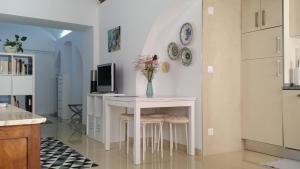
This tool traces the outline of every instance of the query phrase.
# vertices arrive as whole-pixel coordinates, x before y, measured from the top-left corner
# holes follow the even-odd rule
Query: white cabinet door
[[[283,21],[283,0],[261,0],[261,29],[264,29],[273,27],[277,26],[281,26]],[[296,0],[298,1],[300,0]]]
[[[242,127],[243,131],[242,135],[244,139],[246,139],[276,145],[283,146],[282,111],[282,82],[283,76],[282,72],[283,68],[283,61],[282,57],[277,57],[273,58],[269,58],[242,61]]]
[[[260,29],[261,22],[260,19],[260,0],[242,0],[242,33],[250,32],[255,31]]]
[[[243,60],[248,59],[252,59],[265,58],[272,57],[283,56],[283,31],[282,27],[278,27],[274,28],[258,31],[245,34],[242,35],[242,58]]]
[[[33,95],[33,76],[14,76],[12,77],[13,95]]]
[[[284,109],[283,113],[284,121],[284,146],[288,148],[300,150],[300,131],[299,133],[300,127],[300,122],[299,124],[300,116],[300,91],[298,90],[291,90],[287,91],[284,91],[284,101],[283,99],[284,104],[283,105]]]
[[[12,81],[11,76],[0,76],[0,95],[11,95],[12,89]]]

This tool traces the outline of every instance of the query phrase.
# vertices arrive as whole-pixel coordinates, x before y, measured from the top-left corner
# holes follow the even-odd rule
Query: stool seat
[[[128,120],[133,120],[133,116],[134,118],[133,114],[124,114],[126,113],[120,115],[120,119],[130,121]]]
[[[164,122],[164,118],[153,117],[143,116],[141,118],[141,123],[163,123]]]
[[[141,123],[160,123],[164,122],[164,118],[161,116],[162,117],[154,115],[142,114],[141,117]],[[121,113],[120,118],[123,120],[129,120],[127,121],[133,120],[134,116],[133,114],[124,114],[126,113],[122,114]]]
[[[169,116],[165,118],[165,122],[170,123],[175,123],[182,124],[189,123],[189,118],[185,116]]]
[[[159,118],[164,118],[167,116],[165,114],[159,113],[152,113],[150,114],[146,114],[144,115],[148,117]]]

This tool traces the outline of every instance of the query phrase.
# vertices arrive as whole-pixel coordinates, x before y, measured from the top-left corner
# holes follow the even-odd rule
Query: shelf
[[[0,57],[3,56],[12,57],[10,56],[17,57],[34,57],[34,55],[30,54],[16,53],[6,53],[0,52]]]
[[[34,113],[35,99],[34,95],[35,91],[35,81],[34,76],[35,72],[35,58],[33,54],[13,53],[0,53],[0,95],[5,96],[9,96],[11,101],[15,95],[19,101],[21,108],[25,109],[29,109],[27,105],[27,108],[26,108],[25,103],[26,100],[30,100],[32,107],[30,108]],[[27,98],[31,97],[31,99]],[[13,100],[11,103],[13,104]]]
[[[23,75],[9,74],[0,74],[0,76],[11,76],[18,77],[16,76],[25,77],[30,77],[34,75]]]

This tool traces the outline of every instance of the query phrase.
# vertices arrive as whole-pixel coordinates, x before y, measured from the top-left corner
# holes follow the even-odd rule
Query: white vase
[[[7,53],[17,53],[17,48],[15,45],[14,47],[10,46],[4,46],[4,51]]]
[[[298,67],[297,66],[294,70],[294,82],[296,86],[299,86],[300,84],[300,68]]]

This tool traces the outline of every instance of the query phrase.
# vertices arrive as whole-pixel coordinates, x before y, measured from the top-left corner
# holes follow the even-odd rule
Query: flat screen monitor
[[[98,76],[97,81],[98,81],[97,86],[97,91],[101,93],[109,93],[114,92],[116,91],[115,84],[115,64],[113,63],[107,63],[109,64],[105,64],[99,65],[97,67],[97,72]]]

